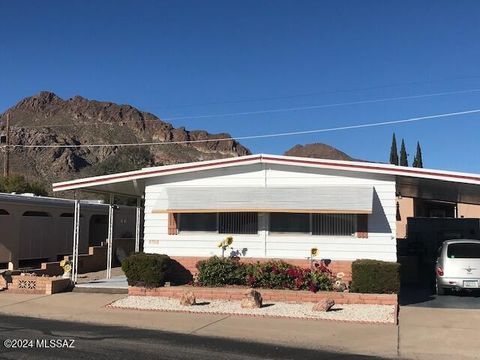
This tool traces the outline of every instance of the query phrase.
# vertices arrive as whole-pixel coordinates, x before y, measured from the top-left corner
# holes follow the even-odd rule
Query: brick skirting
[[[8,285],[7,290],[9,293],[30,294],[43,294],[50,295],[56,293],[67,291],[70,287],[71,283],[70,279],[53,277],[24,275],[25,276],[18,275],[14,275],[12,278],[12,282],[7,284]]]
[[[398,305],[398,296],[395,294],[367,294],[334,292],[319,292],[315,293],[307,291],[284,290],[262,289],[255,289],[260,292],[264,301],[295,302],[299,303],[308,302],[314,303],[327,298],[332,299],[338,304],[365,304],[388,305]],[[139,287],[129,287],[128,294],[134,296],[155,296],[173,298],[180,298],[185,291],[192,290],[197,298],[202,299],[215,300],[219,299],[224,300],[238,300],[242,299],[247,288],[241,287],[216,288],[204,287],[179,286],[172,286],[168,287],[152,288],[151,289]]]
[[[173,282],[180,284],[190,282],[197,272],[196,265],[198,261],[207,259],[210,257],[181,257],[171,257],[177,264],[177,265],[174,271],[174,278]],[[328,266],[331,271],[335,274],[342,271],[345,275],[343,280],[347,282],[351,280],[351,269],[352,261],[344,261],[334,260]],[[305,259],[280,259],[258,258],[241,258],[241,262],[246,263],[266,262],[272,260],[282,260],[288,263],[305,268],[310,268],[311,265],[309,260]]]

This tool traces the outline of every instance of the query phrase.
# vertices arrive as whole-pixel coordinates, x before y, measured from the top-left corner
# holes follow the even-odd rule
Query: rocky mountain
[[[284,155],[291,156],[318,158],[336,160],[344,160],[351,161],[356,160],[345,153],[329,145],[321,143],[314,143],[310,144],[300,145],[298,144],[293,147],[284,153],[286,154]]]
[[[48,186],[53,182],[87,176],[99,175],[119,171],[127,171],[142,167],[248,155],[250,151],[239,143],[233,140],[202,142],[201,140],[230,138],[228,133],[211,134],[203,130],[188,130],[182,127],[176,128],[152,114],[141,111],[131,106],[86,99],[78,96],[65,100],[50,92],[42,92],[37,95],[25,98],[1,115],[0,120],[5,121],[6,114],[10,114],[12,144],[27,145],[32,147],[18,147],[12,150],[11,161],[11,173],[24,175],[29,179],[39,181]],[[34,146],[43,145],[66,145],[162,142],[181,142],[189,140],[199,142],[135,147],[104,147],[40,148]],[[3,156],[0,163],[3,169]]]

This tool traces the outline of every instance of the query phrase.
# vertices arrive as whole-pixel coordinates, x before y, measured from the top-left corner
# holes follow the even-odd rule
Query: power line
[[[346,93],[350,93],[390,88],[413,85],[438,83],[446,81],[466,79],[475,79],[480,78],[480,75],[472,75],[470,76],[446,77],[441,79],[421,81],[415,81],[399,83],[381,85],[359,88],[341,89],[326,91],[319,91],[288,95],[269,97],[246,98],[237,100],[214,101],[199,103],[184,104],[169,106],[171,105],[159,106],[146,106],[149,108],[159,109],[178,108],[212,105],[234,104],[245,103],[263,102],[277,100],[308,97],[319,95],[324,95]]]
[[[266,110],[252,111],[247,112],[225,113],[207,115],[189,116],[171,117],[163,120],[171,121],[171,120],[194,119],[235,116],[248,115],[252,115],[268,113],[285,112],[292,111],[309,110],[342,106],[355,105],[391,101],[413,99],[447,95],[480,92],[480,89],[472,89],[468,90],[445,92],[407,96],[384,98],[368,100],[364,100],[348,102],[328,104],[308,106]]]
[[[182,116],[158,119],[144,120],[145,122],[149,121],[153,122],[162,121],[182,120],[189,119],[197,119],[214,118],[238,116],[255,115],[274,113],[311,110],[326,108],[366,104],[377,103],[392,101],[407,100],[424,98],[459,94],[474,93],[480,92],[480,88],[472,89],[424,94],[376,99],[326,104],[308,106],[273,109],[226,113],[200,115]],[[117,125],[114,123],[85,123],[83,124],[48,124],[44,125],[20,126],[18,127],[26,128],[69,127],[91,126],[108,125]],[[134,121],[132,120],[124,120],[124,122],[129,121]]]
[[[172,141],[162,142],[134,143],[100,144],[72,144],[28,145],[9,145],[10,148],[78,148],[109,147],[150,146],[183,144],[202,143],[238,140],[245,140],[291,136],[338,131],[374,127],[406,123],[410,123],[428,120],[435,119],[480,113],[480,109],[473,109],[475,110],[470,110],[431,115],[404,119],[354,125],[349,125],[329,128],[309,130],[288,132],[268,134],[254,135],[234,137],[199,140]]]

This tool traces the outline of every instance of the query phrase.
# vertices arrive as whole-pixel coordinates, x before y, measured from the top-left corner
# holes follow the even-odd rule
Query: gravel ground
[[[148,310],[171,311],[179,311],[199,313],[217,313],[239,315],[267,316],[312,319],[323,319],[343,321],[368,322],[381,323],[395,323],[395,307],[392,305],[363,305],[358,304],[342,305],[335,305],[330,312],[320,312],[312,311],[313,303],[286,303],[282,302],[268,303],[264,303],[263,307],[259,309],[242,309],[239,301],[211,300],[205,300],[197,299],[197,305],[191,306],[183,306],[179,304],[179,299],[145,296],[129,296],[118,300],[109,305],[109,307]]]

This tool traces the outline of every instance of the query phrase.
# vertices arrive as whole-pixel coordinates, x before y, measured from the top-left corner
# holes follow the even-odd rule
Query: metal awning
[[[335,213],[368,214],[372,212],[373,186],[323,186],[321,187],[164,187],[158,194],[157,201],[153,208],[153,212],[197,213],[202,212],[292,212],[315,213]]]
[[[397,176],[396,181],[396,191],[399,196],[416,198],[426,200],[431,200],[451,202],[457,202],[473,204],[480,204],[480,186],[475,184],[447,181],[442,181],[433,179],[417,178],[402,176]]]

